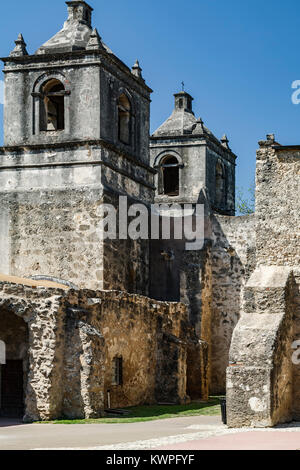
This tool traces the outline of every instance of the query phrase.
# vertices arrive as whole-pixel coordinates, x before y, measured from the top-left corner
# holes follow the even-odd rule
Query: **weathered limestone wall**
[[[212,293],[213,287],[212,254],[212,248],[210,242],[206,247],[202,265],[201,274],[201,313],[198,317],[198,322],[196,326],[196,332],[200,331],[201,347],[201,360],[202,368],[201,370],[202,396],[209,396],[211,383],[212,367]]]
[[[273,265],[292,266],[299,269],[300,263],[300,236],[299,223],[300,201],[299,197],[300,191],[300,149],[296,150],[288,148],[273,147],[272,142],[260,142],[260,148],[257,153],[256,199],[256,210],[257,222],[256,226],[257,240],[257,265]]]
[[[121,290],[142,295],[149,295],[149,286],[150,282],[149,277],[150,262],[149,259],[149,240],[132,240],[128,235],[127,240],[121,240],[117,237],[114,241],[109,239],[103,241],[103,289],[108,290]],[[116,208],[117,233],[118,235],[120,227],[119,218],[121,216],[125,222],[125,227],[122,225],[122,230],[126,229],[135,217],[128,217],[126,223],[126,218],[123,217],[124,212],[119,206],[119,196],[123,193],[108,192],[106,189],[103,196],[103,202]],[[132,204],[137,204],[135,199],[128,197],[124,204],[129,208]]]
[[[297,286],[295,296],[294,327],[293,341],[300,341],[300,328],[299,324],[300,310],[299,294],[300,290],[300,232],[299,225],[300,201],[299,197],[300,191],[300,146],[282,147],[269,138],[269,140],[260,142],[260,148],[257,153],[257,187],[256,191],[257,207],[257,264],[288,266],[292,267]],[[293,401],[294,415],[299,419],[300,413],[300,364],[293,364],[294,397]]]
[[[240,315],[240,307],[244,285],[255,266],[255,216],[236,217],[208,215],[206,212],[205,223],[205,241],[203,249],[198,251],[186,251],[185,246],[185,240],[169,240],[151,241],[151,286],[150,295],[161,300],[179,300],[187,306],[191,324],[195,327],[197,335],[202,344],[202,384],[206,382],[206,388],[210,386],[210,392],[216,394],[224,393],[226,385],[226,371],[232,334]]]
[[[97,35],[91,36],[93,30],[72,18],[65,29],[33,55],[23,54],[21,50],[3,59],[5,80],[4,147],[0,149],[0,235],[2,239],[0,249],[0,272],[22,276],[48,276],[69,281],[81,288],[102,289],[117,289],[149,295],[149,250],[146,243],[130,243],[102,242],[99,231],[99,205],[114,199],[114,207],[118,207],[118,195],[127,196],[137,202],[147,203],[152,202],[154,191],[153,181],[155,172],[149,165],[150,88],[146,85],[138,65],[130,69],[105,46]],[[63,92],[63,112],[60,117],[64,125],[59,130],[47,131],[40,125],[44,96],[44,85],[51,80],[59,81]],[[130,138],[126,144],[121,141],[119,134],[119,97],[125,94],[130,104],[129,129]],[[74,47],[73,40],[81,45]]]
[[[83,145],[74,143],[67,146],[54,147],[53,151],[40,148],[28,151],[22,147],[14,150],[0,149],[1,160],[0,173],[1,192],[0,227],[2,238],[0,249],[0,272],[28,277],[39,275],[50,276],[69,281],[81,288],[106,289],[119,289],[142,294],[148,293],[149,261],[149,249],[147,244],[139,241],[110,241],[102,242],[100,230],[101,212],[100,207],[102,203],[111,202],[117,210],[119,202],[119,195],[129,195],[128,203],[142,200],[151,201],[153,191],[151,188],[153,176],[144,165],[134,164],[127,158],[117,158],[118,154],[98,144]],[[117,191],[122,187],[126,193]],[[110,168],[115,164],[115,171]]]
[[[25,406],[25,420],[50,419],[60,415],[62,411],[63,349],[63,312],[60,307],[60,299],[63,291],[48,291],[44,289],[35,290],[21,286],[0,284],[0,312],[6,312],[12,315],[22,318],[27,325],[29,335],[28,342],[29,347],[26,351],[28,362]],[[7,346],[10,350],[10,343],[13,339],[14,334],[18,335],[18,329],[8,337],[6,332]],[[19,354],[25,354],[25,352],[19,351]]]
[[[221,394],[225,392],[226,382],[226,370],[228,363],[230,345],[233,331],[240,317],[240,309],[244,286],[255,266],[255,217],[251,215],[239,217],[212,216],[212,253],[211,257],[212,273],[212,284],[211,303],[212,307],[211,322],[211,336],[210,340],[211,348],[211,367],[210,392],[214,394]]]
[[[79,299],[80,305],[92,313],[105,340],[105,402],[107,407],[107,391],[110,390],[111,406],[115,407],[154,403],[159,401],[183,402],[187,399],[186,392],[186,379],[187,345],[197,338],[188,327],[187,313],[184,305],[174,303],[158,302],[147,298],[120,292],[103,292],[101,293],[89,293],[89,299],[87,303],[84,297]],[[123,357],[123,386],[113,384],[113,361],[114,357]]]
[[[1,201],[8,208],[10,215],[8,222],[9,238],[5,239],[9,245],[10,260],[8,273],[6,266],[1,263],[0,271],[9,274],[28,277],[40,275],[51,276],[69,281],[80,287],[87,286],[98,288],[102,287],[103,273],[103,247],[97,231],[97,209],[101,202],[101,193],[92,189],[85,191],[84,198],[81,191],[57,189],[57,191],[41,190],[33,190],[29,192],[7,193],[1,193]],[[1,248],[5,255],[6,247],[4,242]]]
[[[228,418],[229,426],[270,426],[293,419],[299,419],[300,401],[299,389],[300,385],[299,364],[293,363],[293,342],[300,339],[299,316],[299,269],[300,263],[299,238],[300,234],[299,229],[300,151],[299,147],[280,147],[271,134],[266,140],[261,142],[257,154],[256,193],[256,252],[257,267],[247,284],[245,290],[241,318],[234,332],[230,355],[231,363],[227,373]]]
[[[235,176],[236,170],[235,157],[228,149],[211,142],[206,151],[206,180],[205,184],[214,210],[220,211],[222,213],[230,215],[234,215],[235,211]],[[222,162],[224,179],[223,196],[220,201],[218,201],[216,175],[216,167],[218,162]]]
[[[9,353],[15,340],[28,328],[28,343],[16,343],[17,354],[28,359],[25,366],[26,380],[25,421],[48,420],[62,417],[75,418],[89,418],[101,416],[108,405],[107,393],[110,389],[112,407],[120,407],[163,402],[185,403],[188,399],[188,376],[201,369],[201,349],[194,330],[190,327],[186,308],[183,304],[158,302],[145,297],[114,291],[67,290],[38,288],[34,289],[20,285],[0,284],[0,315],[1,323],[0,339],[7,341]],[[123,357],[123,385],[114,385],[113,375],[114,357]],[[198,375],[199,385],[190,388],[192,398],[201,396],[201,376]],[[25,323],[20,330],[16,319],[10,327],[2,319],[21,317]],[[188,362],[192,358],[196,363]]]
[[[293,368],[292,361],[293,315],[295,311],[294,297],[296,284],[290,267],[260,267],[256,269],[247,284],[244,295],[243,311],[239,323],[234,331],[230,353],[230,366],[227,371],[227,384],[228,426],[233,427],[253,426],[258,427],[272,426],[278,423],[290,421],[294,417],[293,412]]]
[[[65,344],[64,357],[64,383],[62,392],[63,396],[63,404],[62,411],[63,415],[70,419],[79,418],[88,418],[99,417],[103,414],[104,404],[104,385],[105,363],[105,342],[101,332],[101,326],[99,320],[90,312],[82,308],[78,307],[78,295],[69,296],[66,306],[65,317],[65,335],[64,340]]]
[[[293,364],[293,415],[295,420],[300,420],[300,364],[298,363],[300,359],[299,349],[300,341],[300,273],[294,272],[295,282],[296,280],[295,295],[294,328],[293,339],[297,344],[297,350],[293,350],[296,355],[296,360]]]

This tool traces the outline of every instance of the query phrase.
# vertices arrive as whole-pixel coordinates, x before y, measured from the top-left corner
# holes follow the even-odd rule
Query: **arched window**
[[[127,145],[131,144],[131,106],[129,101],[126,95],[122,94],[118,100],[118,140]]]
[[[179,195],[179,173],[180,165],[176,157],[172,156],[166,156],[162,161],[160,165],[160,170],[159,193],[165,195],[174,197]]]
[[[63,84],[59,80],[55,79],[51,79],[44,84],[41,88],[41,97],[40,95],[41,103],[40,126],[40,131],[55,131],[64,130],[65,126],[65,120],[64,99],[66,92]]]
[[[225,190],[225,172],[224,167],[221,161],[218,161],[216,165],[215,186],[215,204],[220,207],[224,202]]]

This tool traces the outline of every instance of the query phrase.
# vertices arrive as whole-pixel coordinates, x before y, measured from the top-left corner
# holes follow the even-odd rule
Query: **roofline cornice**
[[[149,87],[148,87],[144,81],[132,74],[130,68],[123,62],[117,57],[113,54],[108,53],[105,49],[99,49],[97,50],[82,50],[63,52],[54,52],[50,54],[38,54],[22,56],[14,56],[4,57],[0,58],[0,59],[5,65],[11,63],[23,65],[22,64],[38,63],[51,62],[56,60],[77,58],[89,56],[103,56],[111,62],[120,67],[122,71],[136,82],[150,94],[154,91]]]

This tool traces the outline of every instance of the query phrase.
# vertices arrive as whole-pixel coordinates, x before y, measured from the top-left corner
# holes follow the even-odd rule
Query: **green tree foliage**
[[[246,190],[243,188],[237,188],[236,195],[236,211],[237,215],[244,215],[253,214],[255,211],[255,183],[254,183]]]

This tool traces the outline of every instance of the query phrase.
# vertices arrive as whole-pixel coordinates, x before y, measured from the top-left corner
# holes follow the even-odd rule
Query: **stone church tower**
[[[226,135],[219,141],[209,129],[205,127],[201,118],[196,119],[192,106],[193,98],[187,93],[183,91],[175,95],[175,106],[172,114],[153,134],[150,141],[151,165],[158,171],[156,183],[157,190],[156,195],[156,202],[185,203],[198,203],[202,200],[200,196],[203,190],[213,212],[226,215],[235,215],[235,165],[236,157],[230,149]]]
[[[233,217],[235,213],[235,177],[236,155],[231,151],[226,135],[219,141],[204,124],[201,118],[196,119],[192,105],[193,99],[191,95],[183,91],[175,94],[175,106],[171,115],[150,138],[150,149],[151,165],[157,170],[155,203],[178,204],[191,204],[192,208],[197,204],[204,204],[204,243],[201,250],[187,251],[184,239],[151,241],[151,296],[160,300],[171,301],[181,301],[188,306],[190,323],[194,326],[206,352],[208,360],[206,371],[211,394],[225,392],[225,375],[232,332],[238,318],[240,292],[248,260],[248,240],[244,240],[243,231],[240,238],[242,247],[236,246],[237,218]]]
[[[151,165],[157,170],[155,203],[160,204],[191,204],[193,208],[197,204],[205,204],[205,243],[202,250],[186,252],[184,240],[151,241],[151,264],[155,269],[151,276],[151,295],[161,300],[172,301],[182,301],[189,305],[191,322],[197,327],[200,336],[203,302],[202,298],[204,290],[201,285],[205,276],[206,264],[211,265],[210,254],[210,248],[212,236],[212,224],[211,215],[215,213],[232,216],[235,212],[235,165],[236,157],[230,149],[226,135],[219,141],[203,123],[202,119],[196,119],[192,105],[193,99],[191,95],[183,91],[175,94],[175,106],[171,115],[154,133],[150,139],[150,153]],[[162,253],[170,254],[169,260]],[[158,269],[160,273],[159,280],[156,275]]]
[[[1,229],[0,272],[27,277],[49,277],[69,281],[79,287],[98,289],[114,288],[145,294],[148,289],[148,245],[126,240],[113,242],[100,239],[98,228],[100,218],[99,207],[103,202],[118,203],[119,196],[127,196],[134,202],[151,202],[154,194],[154,170],[149,167],[149,134],[150,88],[145,84],[138,61],[131,70],[105,45],[96,29],[92,28],[92,9],[85,1],[68,1],[68,18],[61,31],[37,50],[35,54],[29,55],[22,34],[18,37],[15,48],[9,56],[3,59],[5,66],[4,147],[0,149],[0,225]]]

